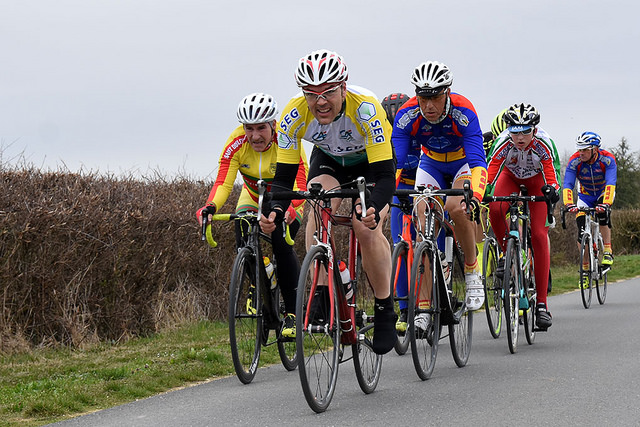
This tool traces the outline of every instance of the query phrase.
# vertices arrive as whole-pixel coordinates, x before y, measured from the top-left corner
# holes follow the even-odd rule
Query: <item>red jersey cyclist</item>
[[[576,146],[577,152],[571,156],[566,168],[563,185],[563,201],[567,209],[571,212],[577,212],[579,207],[586,207],[595,208],[600,211],[598,215],[600,228],[604,246],[603,265],[613,265],[613,259],[611,241],[611,223],[607,219],[606,211],[608,211],[615,198],[615,190],[617,179],[617,165],[615,157],[609,152],[600,148],[602,138],[594,132],[583,132],[577,139]],[[584,211],[575,215],[578,228],[578,246],[579,248],[586,221]],[[579,183],[578,200],[574,202],[573,191],[577,179]]]
[[[462,188],[464,180],[470,180],[474,194],[472,202],[475,210],[484,193],[486,182],[486,160],[483,145],[483,138],[475,108],[467,98],[450,90],[454,77],[446,65],[436,61],[428,61],[415,68],[411,77],[416,93],[397,113],[392,135],[393,142],[396,149],[398,165],[404,165],[408,151],[414,139],[421,145],[422,152],[415,179],[415,186],[439,188]],[[484,293],[476,255],[475,233],[476,225],[466,214],[465,207],[461,197],[447,197],[444,207],[452,220],[465,257],[466,304],[469,310],[478,310],[484,302]],[[418,315],[415,320],[416,328],[421,331],[427,331],[429,317],[424,313]],[[426,299],[428,283],[419,303],[420,308],[429,308],[431,301]]]
[[[364,176],[368,183],[375,183],[364,218],[353,221],[353,229],[361,245],[363,269],[367,274],[375,295],[375,306],[373,349],[378,354],[386,353],[393,348],[397,338],[395,328],[396,316],[392,297],[389,291],[391,268],[390,247],[381,225],[387,214],[394,189],[395,163],[390,139],[391,127],[386,119],[385,112],[376,97],[370,91],[345,84],[349,73],[342,57],[333,51],[319,50],[300,58],[295,75],[296,82],[303,92],[289,101],[283,112],[278,127],[278,143],[280,148],[274,185],[290,189],[295,175],[295,169],[303,138],[314,145],[310,160],[308,183],[321,183],[323,188],[330,189],[352,181],[359,176]],[[268,231],[277,217],[281,216],[284,208],[279,201],[273,201],[273,212],[261,221],[262,230]],[[316,228],[315,219],[311,214],[307,223],[306,236],[307,248],[311,245]],[[338,208],[340,200],[334,198],[332,202],[334,210]],[[361,209],[359,203],[354,210],[360,215]],[[319,290],[326,290],[326,286],[321,286]]]
[[[559,200],[558,170],[559,166],[554,143],[546,132],[537,126],[540,121],[540,116],[536,108],[529,104],[522,103],[510,106],[503,117],[509,131],[501,134],[493,146],[488,167],[488,182],[494,185],[493,196],[506,196],[520,191],[520,185],[525,185],[529,195],[546,195],[553,204]],[[546,330],[552,323],[552,317],[547,307],[547,295],[550,261],[548,238],[547,210],[545,201],[530,203],[532,246],[535,257],[534,271],[536,282],[537,299],[536,310],[536,327]],[[505,219],[508,207],[508,203],[492,202],[489,206],[491,225],[504,251],[507,242],[501,237],[505,235],[507,225]]]
[[[220,156],[218,173],[206,205],[197,211],[197,217],[200,222],[203,210],[210,215],[219,211],[229,197],[238,172],[242,175],[243,185],[236,207],[236,213],[248,211],[257,211],[258,204],[257,181],[261,179],[267,182],[269,188],[274,176],[278,149],[276,141],[276,132],[277,104],[271,95],[261,93],[253,93],[242,99],[237,110],[237,116],[241,125],[232,132]],[[287,314],[282,325],[282,336],[295,337],[295,314],[296,290],[300,265],[293,248],[284,241],[282,225],[281,221],[275,225],[276,232],[272,234],[273,253],[278,267],[276,271],[277,281],[281,290]],[[293,239],[302,222],[303,206],[302,201],[295,201],[285,209],[284,219],[289,225],[290,233]],[[294,173],[297,188],[306,190],[307,163],[305,154],[301,147]],[[244,244],[241,236],[246,235],[246,230],[241,230],[242,222],[236,221],[236,237],[238,248]]]

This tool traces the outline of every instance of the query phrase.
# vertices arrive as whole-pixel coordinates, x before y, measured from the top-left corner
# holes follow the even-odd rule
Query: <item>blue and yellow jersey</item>
[[[351,166],[367,162],[371,163],[393,159],[393,151],[390,140],[391,128],[384,110],[374,95],[365,89],[347,85],[347,90],[343,113],[331,123],[325,125],[319,124],[309,109],[306,101],[302,94],[293,98],[284,108],[278,128],[278,144],[280,151],[278,162],[292,164],[297,163],[303,139],[312,143],[343,166]]]
[[[215,182],[207,199],[207,203],[214,203],[218,210],[224,205],[232,190],[238,171],[241,175],[243,180],[243,189],[235,211],[256,210],[258,201],[257,184],[258,180],[263,179],[268,185],[268,190],[274,178],[278,153],[275,134],[269,147],[263,152],[258,152],[253,149],[247,138],[242,124],[232,132],[228,139],[219,159],[219,168]],[[308,167],[306,156],[302,146],[296,159],[299,166],[295,181],[294,189],[306,190],[306,178]],[[293,202],[297,217],[302,219],[303,201],[298,200]]]
[[[475,197],[482,200],[486,184],[486,158],[483,143],[483,138],[475,108],[469,100],[462,95],[451,92],[450,97],[451,104],[448,115],[440,122],[436,124],[429,123],[421,114],[417,98],[413,97],[398,110],[393,130],[392,137],[396,151],[398,165],[403,165],[414,140],[418,142],[422,149],[423,155],[443,163],[459,160],[465,158],[472,172],[472,185]]]
[[[563,185],[563,200],[564,204],[574,203],[572,189],[573,191],[577,179],[579,183],[579,193],[589,196],[599,197],[604,194],[603,203],[611,205],[615,197],[615,188],[617,180],[617,164],[614,155],[607,151],[599,148],[596,157],[591,163],[584,162],[580,160],[580,156],[578,152],[571,156],[567,165]]]

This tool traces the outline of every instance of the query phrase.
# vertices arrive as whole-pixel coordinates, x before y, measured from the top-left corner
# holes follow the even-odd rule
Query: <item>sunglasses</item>
[[[339,84],[322,92],[316,92],[302,89],[303,94],[307,101],[317,102],[321,98],[327,100],[331,97],[337,93],[338,89],[343,85]]]
[[[521,131],[519,132],[514,132],[510,131],[508,132],[512,135],[528,135],[532,133],[533,132],[533,128],[529,128],[531,129]]]

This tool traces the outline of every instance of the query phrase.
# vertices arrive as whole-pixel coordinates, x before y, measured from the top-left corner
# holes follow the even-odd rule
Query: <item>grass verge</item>
[[[0,425],[38,426],[143,398],[179,387],[234,374],[229,347],[227,323],[202,321],[148,337],[135,339],[121,344],[101,344],[85,350],[55,349],[38,349],[27,353],[0,357]],[[577,289],[577,266],[563,266],[552,269],[554,295]],[[640,255],[617,257],[609,278],[610,282],[640,275]],[[261,366],[280,362],[275,345],[263,350],[260,361]]]

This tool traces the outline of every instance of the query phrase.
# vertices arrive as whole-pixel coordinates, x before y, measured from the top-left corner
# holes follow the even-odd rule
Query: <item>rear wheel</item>
[[[492,238],[487,238],[484,243],[482,272],[483,274],[483,283],[485,295],[485,311],[490,332],[493,338],[497,338],[500,336],[502,323],[502,288],[500,280],[496,275],[497,265],[499,258],[499,253],[497,241]]]
[[[373,321],[375,313],[375,296],[365,273],[362,268],[361,255],[358,254],[356,262],[356,282],[354,286],[356,309],[356,326],[358,333],[357,343],[352,345],[353,361],[356,375],[359,385],[363,392],[368,394],[374,391],[379,381],[382,365],[383,356],[374,352],[372,347],[373,337]]]
[[[428,242],[420,242],[415,249],[410,282],[408,316],[408,330],[414,366],[419,377],[423,380],[429,379],[434,369],[437,353],[440,329],[440,316],[438,306],[437,285],[434,281],[435,277],[434,271],[431,267],[432,255]],[[433,284],[431,294],[431,309],[418,309],[418,298],[421,286],[426,286],[427,278]],[[420,313],[425,313],[428,318],[428,329],[422,333],[416,330],[415,316]]]
[[[507,323],[507,338],[509,349],[512,354],[517,351],[517,346],[519,322],[520,278],[520,267],[518,264],[517,248],[513,239],[509,239],[505,255],[505,268],[503,282],[505,290],[505,299],[503,303],[505,315],[505,319]]]
[[[604,254],[604,246],[603,241],[601,236],[599,236],[598,241],[598,262],[599,276],[596,282],[596,288],[598,300],[600,304],[604,304],[606,299],[608,278],[607,278],[609,266],[604,266],[602,262]]]
[[[584,308],[587,309],[590,307],[592,295],[592,277],[591,273],[592,269],[591,244],[591,238],[587,233],[583,233],[581,244],[580,257],[580,287],[582,300]]]
[[[262,332],[262,308],[256,271],[256,257],[249,248],[243,247],[238,253],[233,265],[230,285],[229,306],[228,315],[230,344],[234,368],[239,379],[242,383],[247,384],[253,380],[257,369],[261,350]]]
[[[450,299],[454,322],[448,325],[449,333],[449,339],[453,358],[458,367],[464,367],[468,361],[471,349],[472,342],[473,312],[469,312],[465,303],[466,299],[466,286],[464,270],[464,257],[457,244],[454,244],[453,251],[453,258],[450,266],[451,270],[450,275],[451,281],[448,287],[450,293]]]
[[[318,246],[311,246],[302,264],[297,290],[296,311],[296,346],[299,372],[302,388],[308,404],[316,413],[324,412],[329,405],[333,396],[337,380],[340,352],[340,331],[338,319],[338,303],[335,288],[330,288],[326,286],[317,286],[319,276],[326,278],[328,271],[328,255],[325,248]],[[339,284],[339,277],[336,276],[334,282]]]
[[[288,338],[280,336],[280,331],[277,331],[278,340],[277,343],[278,352],[283,365],[287,371],[293,371],[297,367],[296,352],[296,343],[294,338]],[[273,292],[275,301],[278,301],[279,317],[282,318],[286,315],[286,311],[282,297],[282,293],[280,291],[278,286]]]
[[[407,269],[408,262],[409,243],[401,239],[394,247],[392,255],[392,271],[390,285],[390,291],[394,298],[394,306],[399,319],[403,319],[403,309],[404,311],[404,331],[398,331],[398,337],[394,349],[398,355],[404,355],[408,349],[409,345],[409,335],[406,328],[408,323],[406,319],[408,315],[408,289],[402,289],[403,285],[408,285],[410,272]]]

